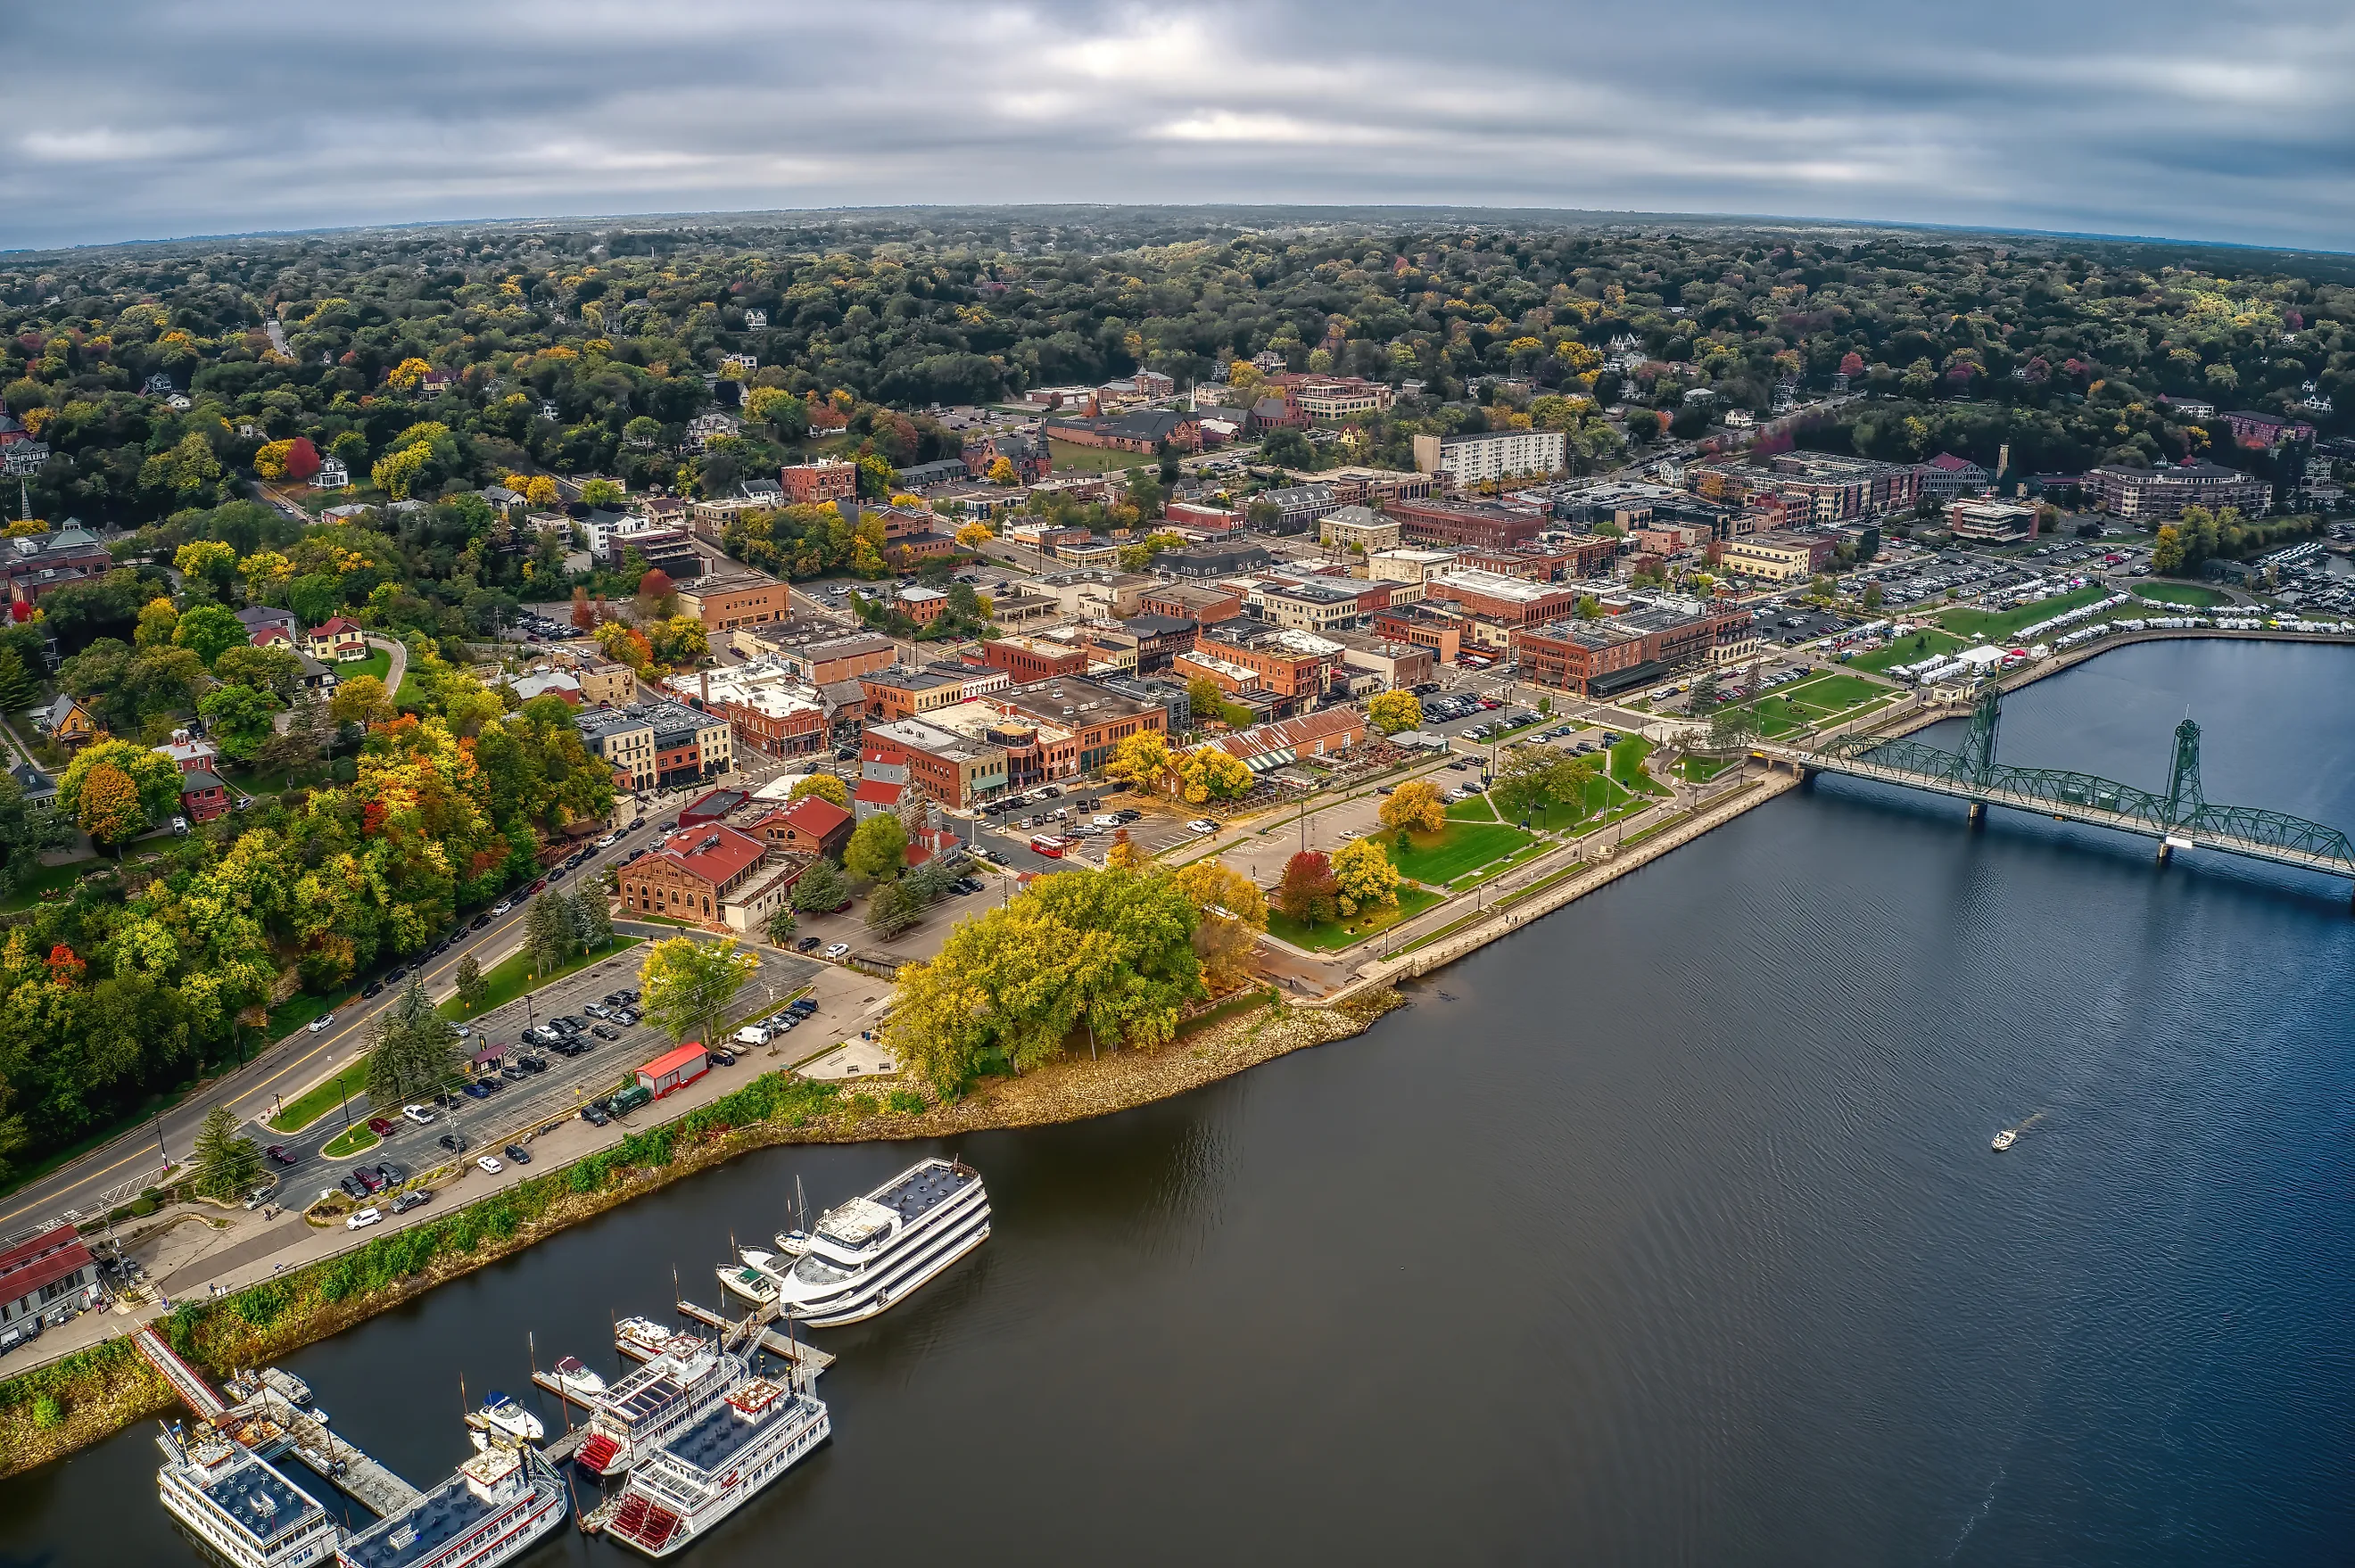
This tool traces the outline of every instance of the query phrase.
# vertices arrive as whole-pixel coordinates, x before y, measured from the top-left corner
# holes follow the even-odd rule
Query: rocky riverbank
[[[1176,1096],[1291,1051],[1357,1035],[1401,999],[1384,989],[1332,1008],[1291,1008],[1278,1001],[1239,998],[1206,1014],[1201,1023],[1164,1048],[1069,1057],[1017,1078],[989,1079],[964,1098],[919,1112],[890,1113],[868,1097],[771,1075],[677,1122],[634,1136],[619,1147],[483,1200],[424,1227],[391,1233],[359,1252],[307,1267],[217,1299],[185,1302],[157,1325],[177,1351],[216,1377],[234,1367],[264,1364],[626,1201],[753,1149],[786,1144],[916,1139],[1082,1120]],[[0,1384],[0,1477],[37,1467],[174,1406],[169,1388],[122,1338]]]

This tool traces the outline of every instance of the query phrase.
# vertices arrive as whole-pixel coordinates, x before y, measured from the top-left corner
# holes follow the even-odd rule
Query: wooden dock
[[[415,1506],[422,1495],[390,1470],[272,1389],[264,1388],[253,1403],[286,1434],[284,1441],[309,1467],[378,1517],[386,1517]]]
[[[741,1319],[732,1319],[700,1305],[682,1299],[676,1304],[679,1314],[719,1330],[730,1345],[755,1344],[813,1378],[831,1367],[836,1358],[805,1341],[791,1339],[766,1326],[777,1319],[772,1308],[753,1308]]]

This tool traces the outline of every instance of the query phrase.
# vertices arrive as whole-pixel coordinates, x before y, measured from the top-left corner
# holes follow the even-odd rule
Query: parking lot
[[[517,1129],[576,1112],[587,1100],[612,1091],[639,1064],[670,1048],[669,1038],[648,1021],[626,1027],[601,1020],[581,1009],[609,993],[634,987],[645,948],[642,944],[621,951],[470,1022],[464,1049],[469,1054],[490,1043],[508,1048],[503,1068],[480,1078],[486,1094],[445,1093],[429,1104],[432,1125],[421,1126],[403,1117],[398,1106],[372,1110],[356,1102],[351,1115],[356,1125],[377,1115],[395,1129],[375,1147],[288,1179],[302,1181],[301,1200],[350,1169],[390,1158],[413,1173],[447,1161],[457,1152],[440,1143],[442,1137],[464,1138],[470,1154],[496,1152]],[[747,947],[761,958],[761,968],[740,994],[733,1013],[763,1007],[821,976],[837,973],[832,967],[764,947]],[[517,1038],[527,1026],[559,1015],[579,1019],[587,1051],[570,1059],[546,1048],[520,1046]],[[290,1151],[308,1155],[346,1129],[338,1114],[281,1143]],[[617,1038],[607,1041],[586,1031],[591,1026],[611,1029]],[[520,1064],[526,1056],[545,1065],[535,1073]],[[298,1201],[298,1192],[290,1192],[282,1201]]]

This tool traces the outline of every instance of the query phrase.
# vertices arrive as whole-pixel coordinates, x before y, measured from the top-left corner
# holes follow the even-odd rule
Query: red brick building
[[[657,914],[713,929],[726,928],[724,907],[730,895],[747,888],[760,870],[766,852],[761,840],[732,827],[714,823],[662,839],[647,855],[617,869],[621,901],[624,915]]]
[[[1400,499],[1388,502],[1382,510],[1401,524],[1401,539],[1410,544],[1496,549],[1532,541],[1545,525],[1542,517],[1494,507],[1425,499]]]
[[[819,796],[811,795],[771,812],[748,825],[743,831],[758,838],[770,853],[787,852],[838,859],[847,843],[856,823],[850,811]]]
[[[184,772],[181,794],[182,812],[193,824],[208,822],[228,813],[231,804],[227,787],[219,777],[208,769],[200,768]]]
[[[787,465],[781,469],[780,481],[787,502],[794,504],[815,504],[854,496],[857,485],[857,468],[854,464],[836,459],[823,459],[808,464]]]
[[[1041,638],[1017,636],[986,640],[982,646],[986,667],[1006,670],[1016,684],[1084,674],[1090,661],[1086,648]]]

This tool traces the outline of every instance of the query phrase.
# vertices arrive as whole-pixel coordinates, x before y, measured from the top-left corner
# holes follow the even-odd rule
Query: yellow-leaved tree
[[[1111,759],[1103,765],[1106,774],[1143,793],[1159,793],[1174,772],[1174,761],[1164,737],[1156,731],[1144,731],[1127,738],[1117,744]]]
[[[1171,879],[1202,917],[1193,934],[1193,947],[1202,965],[1204,982],[1212,992],[1226,992],[1248,982],[1255,972],[1252,957],[1258,935],[1266,929],[1268,915],[1264,894],[1247,876],[1216,859],[1195,861],[1170,873]]]
[[[1186,753],[1178,764],[1183,798],[1191,804],[1237,799],[1249,793],[1254,777],[1244,763],[1216,745],[1208,745]]]
[[[1346,916],[1369,908],[1396,904],[1401,875],[1376,838],[1358,838],[1335,853],[1330,859],[1331,869],[1343,895],[1340,912]]]
[[[400,361],[387,376],[387,386],[398,390],[414,390],[421,385],[424,377],[432,368],[429,363],[421,358],[410,357]]]
[[[1445,827],[1445,809],[1436,787],[1427,780],[1416,779],[1402,784],[1380,804],[1379,818],[1385,830],[1435,833]]]
[[[1370,721],[1387,736],[1417,729],[1422,721],[1422,711],[1419,700],[1412,691],[1393,690],[1378,694],[1369,702],[1368,711]]]

